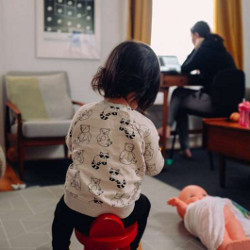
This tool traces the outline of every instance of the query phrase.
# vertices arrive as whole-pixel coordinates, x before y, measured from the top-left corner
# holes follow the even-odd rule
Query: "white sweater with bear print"
[[[135,202],[140,196],[141,190],[141,185],[145,174],[153,176],[159,173],[165,164],[159,146],[159,137],[156,129],[153,123],[147,118],[138,112],[125,105],[111,103],[105,100],[100,102],[87,104],[81,107],[76,113],[72,121],[66,140],[67,145],[72,156],[72,163],[69,167],[66,176],[64,200],[68,207],[83,214],[94,217],[104,213],[111,213],[115,214],[121,218],[126,218],[133,210]]]

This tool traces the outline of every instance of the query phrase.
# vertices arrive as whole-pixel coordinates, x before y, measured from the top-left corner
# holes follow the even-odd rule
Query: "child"
[[[208,196],[207,192],[201,187],[194,185],[190,185],[183,188],[178,197],[170,198],[167,203],[172,206],[176,206],[180,216],[184,221],[185,226],[190,233],[200,238],[201,242],[209,249],[226,250],[246,250],[250,249],[250,220],[244,217],[244,215],[233,204],[229,199],[217,197]]]
[[[151,205],[147,197],[141,194],[141,185],[145,175],[156,175],[163,169],[164,161],[159,146],[159,137],[156,129],[151,121],[135,110],[137,108],[144,110],[153,104],[159,89],[160,79],[159,62],[153,50],[145,44],[132,41],[126,41],[117,46],[110,54],[104,67],[97,72],[92,81],[92,88],[104,96],[104,100],[100,102],[90,103],[81,107],[74,117],[66,139],[67,145],[72,156],[73,163],[69,166],[66,177],[64,195],[57,205],[52,230],[53,239],[52,244],[54,249],[69,249],[71,235],[74,228],[83,233],[88,234],[90,226],[97,216],[104,213],[111,213],[119,216],[127,227],[138,221],[137,237],[131,245],[131,249],[136,249],[145,229]]]

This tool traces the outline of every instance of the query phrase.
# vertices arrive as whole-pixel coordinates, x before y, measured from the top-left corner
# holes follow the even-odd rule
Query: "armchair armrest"
[[[72,100],[72,103],[76,105],[83,106],[85,103],[80,102]]]
[[[5,106],[6,104],[6,107],[13,111],[16,114],[17,118],[18,131],[17,132],[19,136],[22,136],[22,116],[21,112],[16,105],[9,101],[6,101]],[[7,115],[8,109],[7,111],[6,109],[7,113],[6,111],[6,117],[8,114]],[[10,126],[9,124],[8,126]]]
[[[17,107],[16,105],[9,101],[5,101],[7,102],[5,103],[7,107],[8,106],[18,117],[20,115],[21,117],[21,112],[20,111]]]

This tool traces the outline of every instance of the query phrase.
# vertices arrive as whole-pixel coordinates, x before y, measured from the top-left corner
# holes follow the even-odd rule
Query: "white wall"
[[[244,54],[244,70],[246,74],[246,83],[248,88],[250,88],[250,45],[249,47],[250,41],[250,31],[249,33],[250,27],[250,18],[249,14],[250,6],[250,1],[248,0],[242,0],[242,10],[243,24],[243,28]]]
[[[0,0],[0,61],[0,76],[11,70],[35,71],[58,70],[64,70],[68,72],[71,87],[72,99],[87,102],[98,100],[99,96],[92,91],[90,87],[90,82],[98,67],[103,64],[107,56],[114,46],[126,39],[126,23],[127,0],[100,0],[101,4],[101,60],[95,60],[49,59],[36,58],[35,53],[35,0]],[[0,144],[3,145],[3,128],[2,105],[0,102]],[[0,89],[0,95],[2,98],[2,83]]]
[[[108,54],[115,45],[125,39],[126,33],[126,4],[127,0],[101,0],[101,60],[73,60],[39,59],[35,57],[35,0],[0,0],[0,76],[10,70],[31,70],[35,71],[56,70],[65,70],[68,72],[71,86],[73,99],[88,102],[100,98],[90,90],[90,82],[93,75],[97,69],[105,60]],[[246,74],[247,85],[250,86],[250,45],[250,33],[248,32],[250,28],[250,18],[248,12],[250,8],[250,0],[242,0],[243,25],[244,45],[244,66]],[[2,100],[0,97],[0,144],[3,145],[3,123]],[[0,80],[0,96],[2,97],[2,85]]]
[[[4,136],[3,119],[4,121],[3,109],[2,88],[2,80],[1,76],[3,71],[4,71],[4,64],[3,47],[3,35],[2,37],[3,31],[3,20],[4,20],[1,9],[2,11],[3,4],[1,0],[0,3],[0,39],[1,37],[0,42],[0,146],[3,145],[4,141]]]

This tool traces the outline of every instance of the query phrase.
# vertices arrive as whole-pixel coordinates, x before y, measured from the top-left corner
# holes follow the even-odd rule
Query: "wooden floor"
[[[5,173],[4,175],[0,181],[0,192],[6,191],[10,191],[13,190],[12,186],[10,185],[15,184],[21,184],[22,182],[10,166],[7,164]]]

